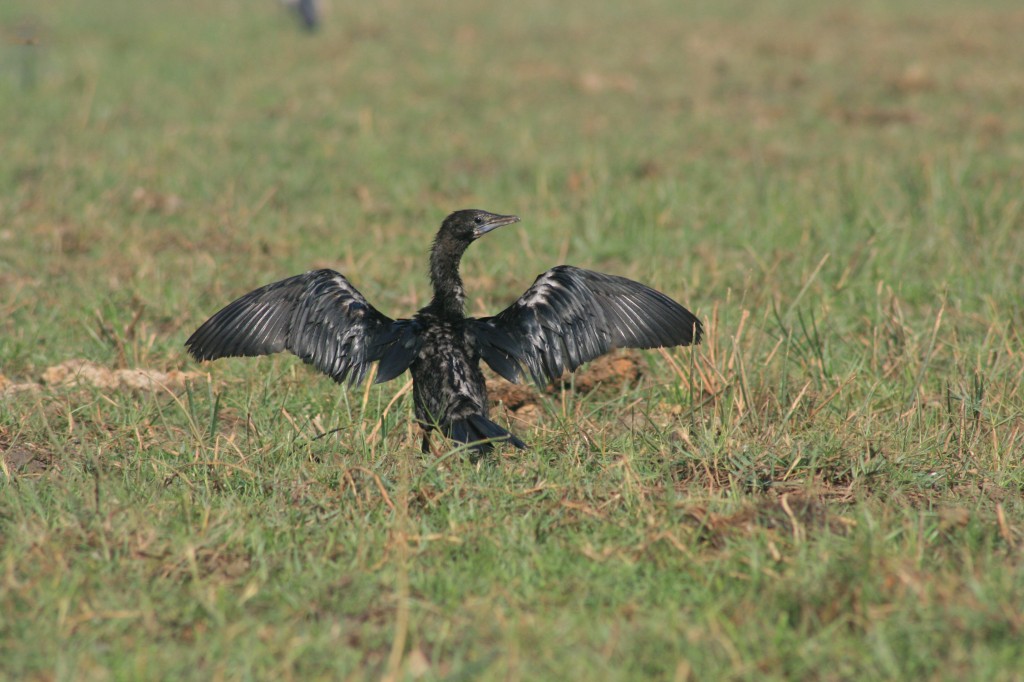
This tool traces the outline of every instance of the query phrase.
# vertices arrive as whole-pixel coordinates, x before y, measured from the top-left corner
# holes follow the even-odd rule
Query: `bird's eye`
[[[476,216],[474,219],[474,224],[479,225],[483,224],[483,220],[481,216]]]

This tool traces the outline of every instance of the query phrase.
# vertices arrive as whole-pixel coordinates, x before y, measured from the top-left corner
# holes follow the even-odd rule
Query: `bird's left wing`
[[[373,362],[380,361],[376,382],[386,381],[401,374],[414,359],[418,344],[413,320],[394,320],[378,312],[343,275],[332,270],[323,269],[308,272],[254,290],[226,306],[201,325],[185,343],[189,351],[199,361],[227,357],[266,355],[288,350],[340,383],[346,380],[354,384],[362,381]]]
[[[616,348],[656,348],[699,343],[703,326],[692,313],[664,294],[632,280],[569,266],[561,265],[542,273],[520,298],[496,316],[472,320],[471,331],[479,354],[495,371],[511,381],[518,381],[524,365],[538,384],[543,384],[577,368],[582,364]]]

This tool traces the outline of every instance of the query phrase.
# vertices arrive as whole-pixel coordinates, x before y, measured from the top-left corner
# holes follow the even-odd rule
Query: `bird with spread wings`
[[[480,453],[503,441],[524,449],[525,443],[489,418],[486,384],[480,368],[481,360],[506,379],[518,383],[527,373],[541,386],[614,349],[684,346],[701,342],[702,324],[696,316],[664,294],[632,280],[561,264],[541,274],[524,294],[497,315],[481,318],[465,317],[465,294],[459,270],[462,255],[473,241],[499,227],[519,221],[518,217],[463,209],[447,216],[435,238],[430,256],[431,302],[410,318],[393,319],[376,310],[342,274],[328,269],[315,270],[258,288],[227,305],[199,327],[185,344],[198,361],[290,351],[337,382],[361,383],[374,363],[378,363],[375,382],[384,382],[411,371],[415,416],[424,431],[423,450],[429,451],[429,434],[434,429]]]

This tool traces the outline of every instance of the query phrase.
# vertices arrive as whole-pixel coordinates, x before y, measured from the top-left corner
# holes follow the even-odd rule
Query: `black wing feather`
[[[416,354],[417,343],[412,320],[393,320],[377,311],[343,275],[332,270],[323,269],[305,273],[254,290],[226,306],[198,328],[186,342],[189,352],[199,361],[225,357],[260,356],[288,350],[337,381],[355,384],[363,380],[372,362],[381,361],[377,382],[393,378],[406,370]]]
[[[495,371],[511,381],[519,380],[524,365],[538,384],[544,384],[616,348],[654,348],[700,343],[702,323],[689,311],[662,293],[629,279],[563,265],[544,272],[519,299],[498,315],[472,321],[473,335],[480,355]]]
[[[421,324],[415,320],[400,320],[395,323],[393,336],[386,337],[376,340],[379,350],[375,350],[374,354],[380,357],[375,383],[382,383],[390,380],[402,374],[412,363],[419,351]]]

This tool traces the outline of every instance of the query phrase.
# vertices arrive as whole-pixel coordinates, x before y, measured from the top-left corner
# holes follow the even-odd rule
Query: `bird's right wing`
[[[266,355],[288,350],[340,383],[346,380],[353,384],[361,382],[374,361],[380,361],[376,382],[386,381],[397,376],[407,369],[419,347],[413,320],[394,320],[378,312],[343,275],[332,270],[323,269],[305,273],[254,290],[226,306],[201,325],[186,342],[189,352],[199,361],[227,357]]]
[[[520,298],[496,316],[473,320],[471,330],[478,352],[495,371],[511,381],[518,381],[524,365],[538,384],[543,384],[577,368],[584,363],[617,348],[656,348],[699,343],[703,326],[692,313],[664,294],[632,280],[569,266],[561,265],[542,273]]]

